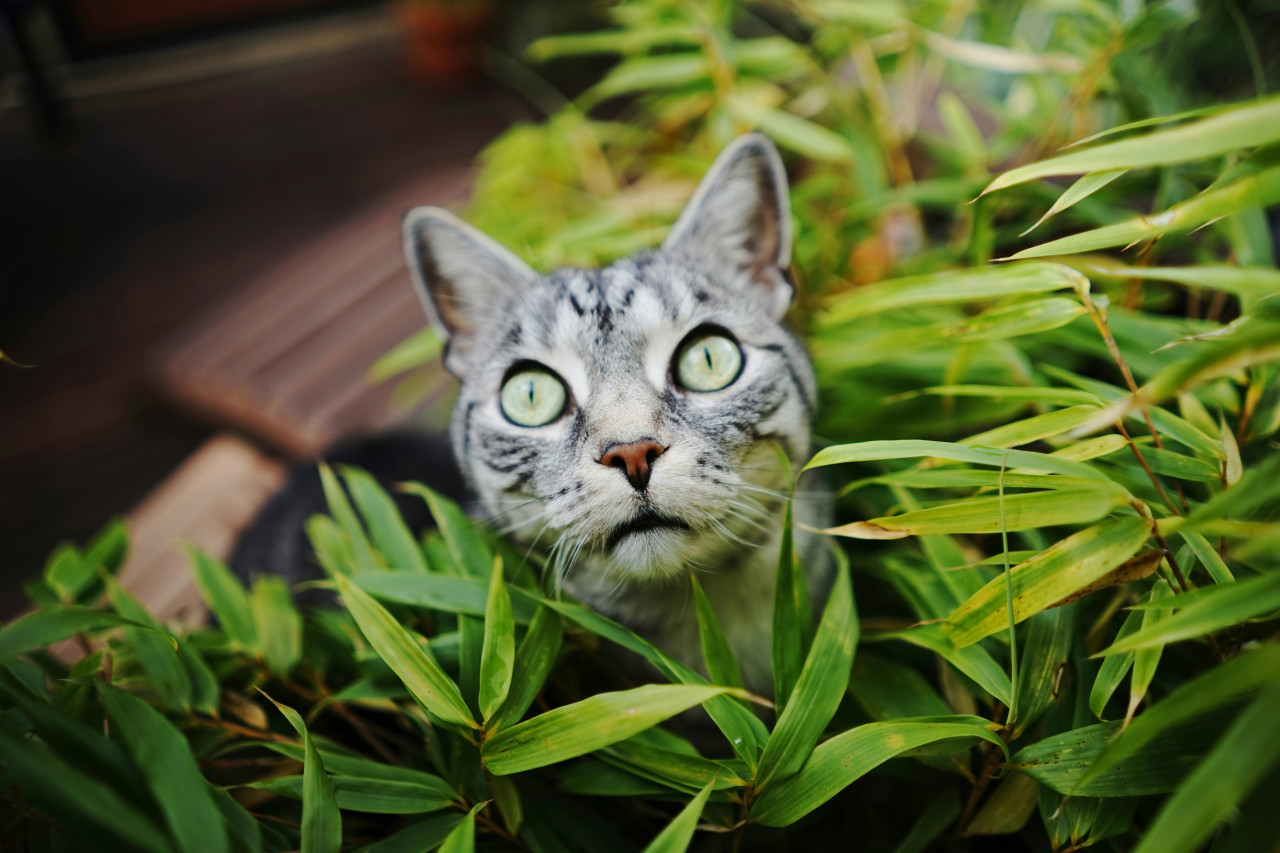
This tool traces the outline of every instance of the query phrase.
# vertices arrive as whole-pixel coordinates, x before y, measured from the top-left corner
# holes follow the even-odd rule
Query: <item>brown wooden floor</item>
[[[148,393],[145,380],[157,347],[200,319],[279,259],[298,251],[407,179],[463,165],[519,111],[509,97],[484,89],[441,95],[418,90],[402,78],[394,45],[378,45],[330,57],[73,109],[78,131],[71,143],[54,151],[39,145],[20,116],[0,113],[0,350],[31,368],[0,365],[0,615],[20,608],[19,583],[39,572],[46,554],[61,539],[83,540],[113,515],[125,513],[211,434],[210,427],[179,415]]]

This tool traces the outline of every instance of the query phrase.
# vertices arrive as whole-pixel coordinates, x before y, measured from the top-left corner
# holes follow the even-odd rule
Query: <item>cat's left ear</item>
[[[737,279],[760,291],[773,317],[781,319],[795,294],[786,274],[791,248],[791,224],[786,174],[776,149],[764,135],[753,133],[738,138],[720,154],[663,243],[663,249],[689,258],[707,269],[723,273],[717,277],[731,285]]]
[[[513,292],[526,286],[537,274],[515,255],[478,230],[438,207],[418,207],[405,216],[403,227],[406,260],[425,312],[449,343],[446,366],[459,375],[485,329],[491,327],[493,315]]]

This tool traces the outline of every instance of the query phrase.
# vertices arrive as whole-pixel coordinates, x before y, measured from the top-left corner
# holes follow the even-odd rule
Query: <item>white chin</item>
[[[658,528],[629,534],[617,544],[609,555],[610,569],[630,581],[657,581],[670,578],[682,572],[693,551],[690,531]]]

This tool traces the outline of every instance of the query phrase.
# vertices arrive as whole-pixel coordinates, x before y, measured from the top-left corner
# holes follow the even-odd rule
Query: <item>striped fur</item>
[[[428,313],[450,341],[446,364],[463,381],[451,426],[451,441],[463,470],[495,525],[548,548],[557,580],[596,608],[631,626],[692,666],[702,659],[686,573],[697,571],[752,687],[768,689],[772,595],[786,477],[779,449],[796,468],[809,457],[809,424],[816,402],[813,374],[802,346],[779,322],[793,294],[784,273],[789,257],[789,221],[784,174],[770,142],[748,135],[722,154],[663,247],[595,270],[565,269],[539,276],[501,247],[441,210],[421,207],[406,218],[406,251]],[[692,392],[673,382],[671,361],[690,331],[708,326],[726,330],[737,340],[745,360],[739,377],[720,391]],[[498,395],[512,365],[534,361],[561,376],[570,398],[565,415],[542,427],[518,427],[503,416]],[[621,471],[600,462],[608,446],[646,439],[667,448],[653,463],[649,487],[639,492]],[[800,532],[798,541],[812,588],[821,596],[827,585],[828,559],[818,538]],[[806,489],[796,504],[797,519],[812,527],[826,525],[830,500]],[[660,528],[618,536],[619,529],[645,512],[680,520],[688,529]]]

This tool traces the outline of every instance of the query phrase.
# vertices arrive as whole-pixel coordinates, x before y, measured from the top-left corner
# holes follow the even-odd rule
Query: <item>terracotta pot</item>
[[[395,12],[406,33],[408,71],[415,81],[434,87],[455,88],[475,80],[479,75],[483,42],[495,18],[496,5],[486,0],[469,0],[462,2],[443,0],[406,0],[395,5]]]

